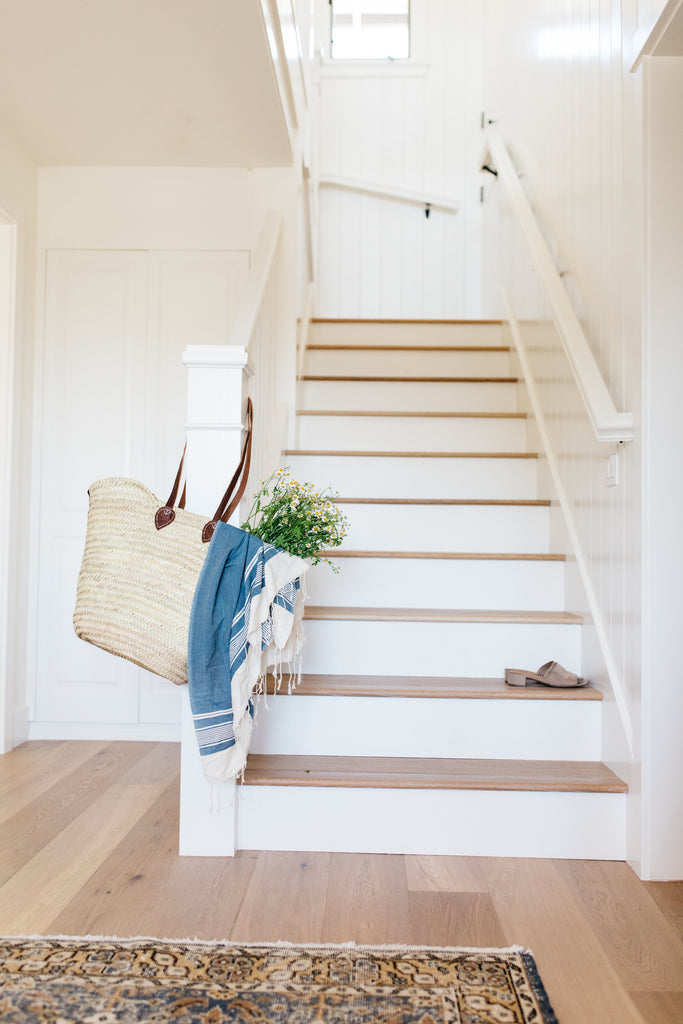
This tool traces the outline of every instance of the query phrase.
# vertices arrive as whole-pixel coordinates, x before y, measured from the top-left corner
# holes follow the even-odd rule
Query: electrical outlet
[[[618,451],[614,451],[607,456],[606,474],[605,483],[607,487],[617,486],[619,482],[619,456]]]

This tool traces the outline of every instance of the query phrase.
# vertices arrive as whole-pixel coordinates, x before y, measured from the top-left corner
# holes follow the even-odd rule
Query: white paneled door
[[[68,735],[85,735],[103,725],[120,724],[123,734],[135,735],[154,726],[161,735],[179,721],[178,693],[173,685],[81,641],[74,634],[72,620],[77,576],[85,538],[89,484],[107,476],[131,476],[145,482],[163,501],[168,495],[184,441],[186,416],[186,383],[182,352],[188,344],[225,344],[248,267],[248,252],[53,251],[47,262],[43,387],[39,408],[40,458],[36,644],[35,735]]]

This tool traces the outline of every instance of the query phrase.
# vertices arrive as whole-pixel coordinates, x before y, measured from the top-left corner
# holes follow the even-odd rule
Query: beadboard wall
[[[455,214],[432,209],[428,219],[423,207],[327,187],[320,188],[319,201],[318,316],[368,318],[447,318],[480,316],[480,218],[478,161],[481,147],[480,131],[482,22],[480,5],[461,0],[411,0],[411,60],[407,62],[333,62],[323,59],[319,69],[317,168],[321,176],[345,177],[454,200],[459,206]],[[329,4],[318,0],[317,45],[328,52]]]
[[[34,326],[35,250],[35,231],[37,192],[37,167],[10,126],[0,119],[0,229],[3,233],[3,247],[12,250],[15,278],[10,280],[0,273],[0,287],[4,290],[0,305],[11,308],[10,319],[0,329],[0,489],[4,497],[0,509],[0,708],[0,753],[26,738],[28,726],[28,707],[22,682],[25,677],[25,644],[29,533],[26,514],[30,499],[28,474],[21,475],[18,468],[30,463],[30,386],[32,366],[31,340]]]
[[[643,177],[650,140],[644,132],[643,109],[647,96],[643,69],[631,73],[634,48],[644,17],[637,4],[600,0],[572,0],[556,8],[540,0],[486,0],[485,23],[495,27],[487,39],[484,76],[485,110],[506,143],[617,409],[635,414],[636,439],[617,453],[618,483],[606,486],[607,457],[612,447],[595,442],[548,310],[543,303],[529,260],[494,179],[487,180],[484,213],[484,265],[497,268],[484,282],[486,310],[500,311],[498,292],[502,264],[510,266],[505,285],[531,362],[553,449],[596,601],[616,684],[624,698],[627,730],[632,727],[633,763],[630,773],[629,855],[635,867],[650,877],[673,877],[672,840],[660,823],[676,818],[676,786],[659,771],[658,807],[652,806],[652,758],[674,767],[648,728],[649,709],[666,706],[666,675],[648,679],[643,673],[643,503],[648,499],[647,466],[643,477],[643,398],[657,400],[652,387],[643,393],[643,360],[648,358],[645,299],[648,270],[646,245],[648,206]],[[629,755],[614,702],[607,702],[603,757],[622,771]],[[595,623],[586,630],[583,672],[610,690]],[[587,612],[574,561],[569,560],[567,573],[570,607]],[[556,516],[556,541],[562,543],[562,523]],[[659,743],[667,737],[659,728]]]

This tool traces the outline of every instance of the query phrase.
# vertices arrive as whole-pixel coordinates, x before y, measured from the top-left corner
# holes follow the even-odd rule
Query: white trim
[[[30,709],[28,703],[24,703],[19,707],[15,709],[14,716],[14,722],[13,745],[17,746],[27,741],[29,737],[30,723]]]
[[[408,78],[427,77],[430,70],[430,64],[409,59],[401,60],[374,60],[326,59],[320,61],[318,73],[321,78],[349,77],[378,78],[390,77],[399,78]]]
[[[458,213],[459,205],[455,200],[430,194],[363,180],[322,173],[319,178],[319,187],[328,187],[346,191],[350,191],[420,206],[453,214]]]
[[[265,217],[244,290],[238,313],[229,336],[229,346],[241,347],[248,350],[258,321],[264,296],[278,245],[282,228],[282,215],[276,211],[270,211]]]
[[[226,368],[243,369],[247,375],[253,374],[253,370],[248,361],[248,355],[244,346],[234,345],[219,346],[215,345],[188,345],[182,356],[183,362],[186,367],[217,368]]]
[[[293,134],[299,127],[293,88],[281,27],[279,13],[276,0],[260,0],[260,6],[270,51],[273,69],[287,126],[291,147]]]
[[[304,363],[313,311],[315,295],[315,287],[312,281],[308,283],[302,316],[298,319],[297,344],[297,377],[301,377],[303,373]]]
[[[181,738],[180,725],[176,723],[103,723],[35,722],[28,723],[28,740],[92,740],[113,741],[179,742]]]
[[[630,755],[634,757],[634,729],[627,699],[619,673],[612,654],[601,610],[595,593],[571,510],[545,421],[544,415],[527,355],[519,324],[513,312],[508,295],[503,287],[502,297],[534,415],[548,465],[562,510],[578,568],[585,591],[594,626],[628,744]]]
[[[527,241],[534,264],[546,293],[557,329],[597,440],[608,443],[633,441],[634,432],[633,414],[617,412],[593,354],[556,268],[503,140],[494,134],[487,133],[488,152],[482,163],[493,162],[507,194],[508,200]]]

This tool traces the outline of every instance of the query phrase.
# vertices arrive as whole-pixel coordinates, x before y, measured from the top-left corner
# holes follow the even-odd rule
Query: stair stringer
[[[529,415],[529,445],[540,453],[537,470],[540,490],[551,497],[549,534],[553,549],[566,555],[565,572],[565,602],[583,616],[581,672],[601,690],[604,696],[602,719],[602,756],[604,761],[633,787],[638,781],[633,777],[635,745],[633,726],[624,689],[608,639],[608,632],[590,578],[585,554],[582,549],[569,502],[564,490],[533,380],[530,375],[521,328],[508,305],[509,320],[503,322],[503,334],[513,349],[511,369],[519,378],[518,393],[519,407]]]

